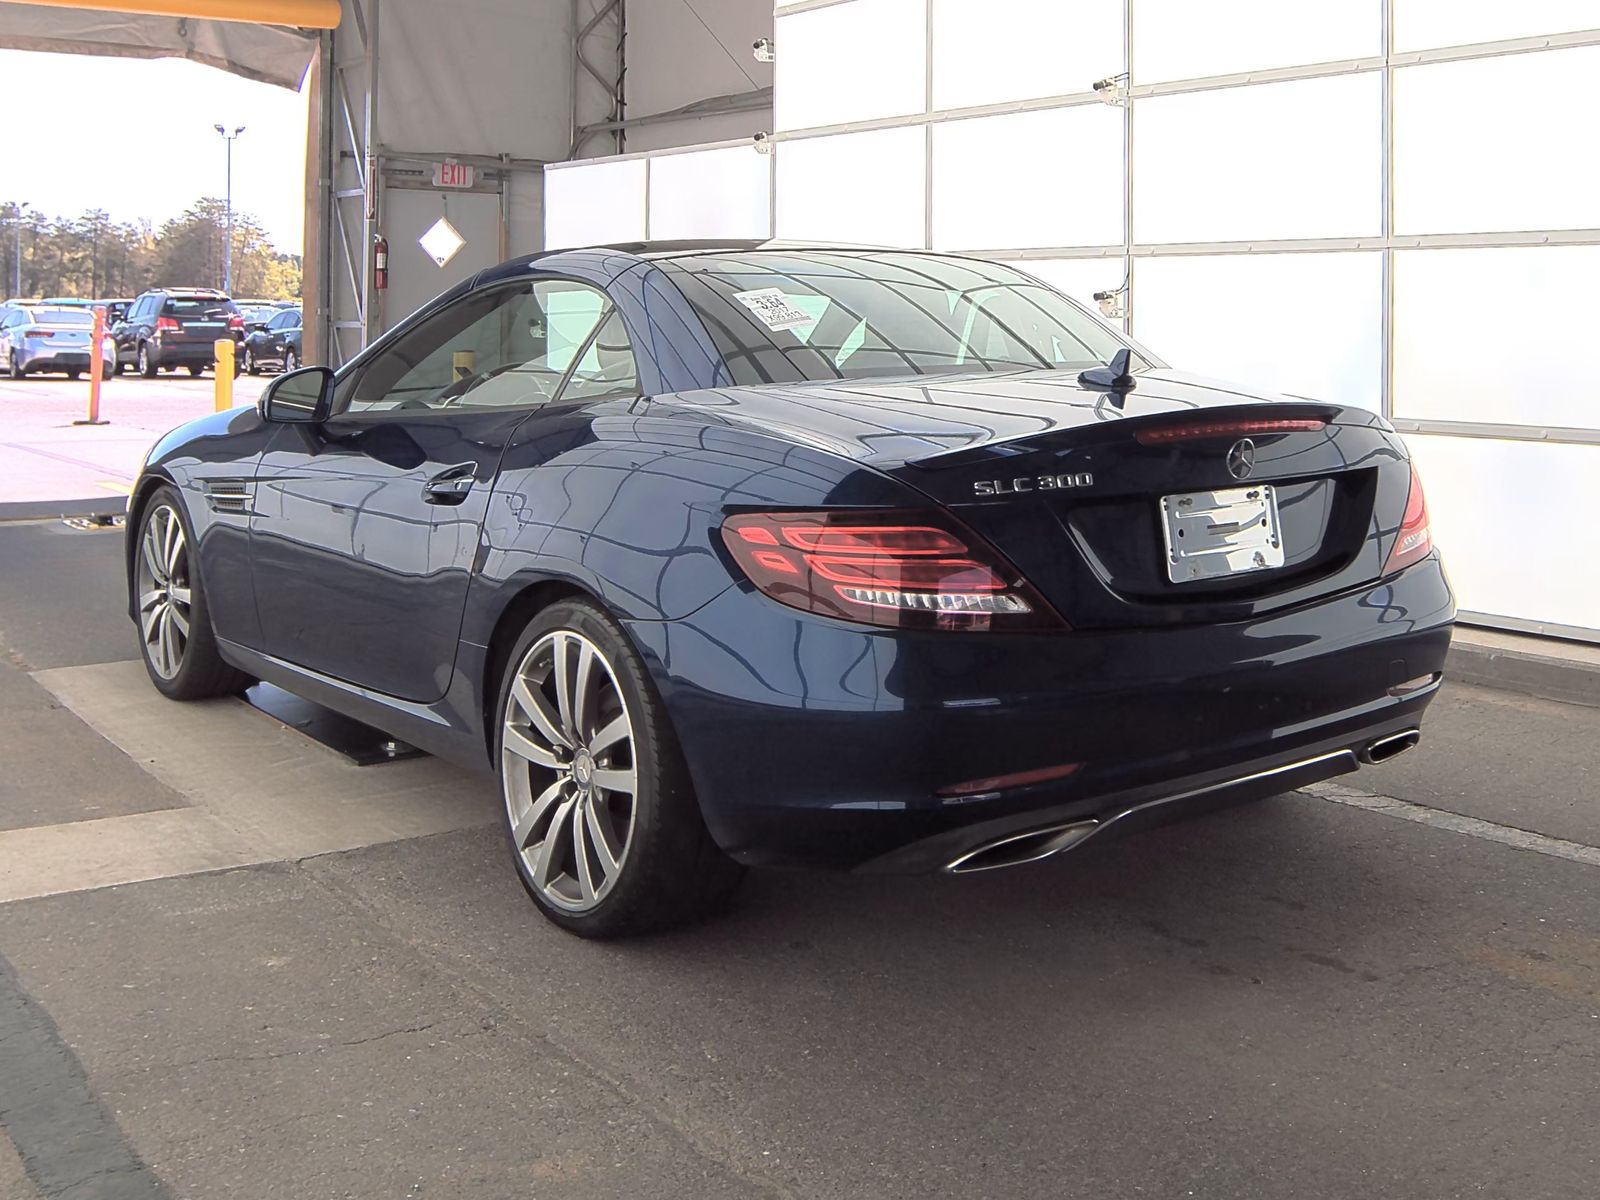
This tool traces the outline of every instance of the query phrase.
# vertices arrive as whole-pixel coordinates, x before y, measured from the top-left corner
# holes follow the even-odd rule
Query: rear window
[[[182,319],[191,319],[224,318],[237,313],[238,309],[231,300],[210,298],[191,298],[169,297],[162,310],[162,315]]]
[[[32,318],[35,323],[43,325],[77,327],[75,326],[92,327],[93,319],[92,310],[64,309],[40,309],[32,310]]]
[[[926,254],[818,250],[691,255],[656,261],[704,319],[736,384],[858,378],[876,375],[1040,369],[1080,369],[1105,362],[1126,343],[1099,321],[1038,281],[1004,265]]]

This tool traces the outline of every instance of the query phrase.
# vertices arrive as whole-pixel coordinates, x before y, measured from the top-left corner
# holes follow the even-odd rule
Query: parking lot
[[[1361,775],[1028,868],[957,879],[754,873],[727,918],[631,944],[585,944],[538,918],[509,870],[493,782],[424,758],[360,768],[239,701],[172,705],[147,685],[123,605],[119,534],[33,519],[0,524],[0,691],[8,754],[0,785],[0,1107],[0,1196],[503,1197],[730,1196],[1593,1197],[1600,1157],[1600,787],[1595,770],[1600,710],[1448,683],[1414,752]],[[45,462],[107,486],[126,481],[158,429],[209,407],[210,378],[108,383],[109,427],[73,431],[67,385],[0,383],[6,422],[4,469],[16,480]]]

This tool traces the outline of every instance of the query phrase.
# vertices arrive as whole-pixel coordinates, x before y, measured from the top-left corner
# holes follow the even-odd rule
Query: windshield
[[[92,311],[76,309],[32,309],[30,314],[34,323],[42,325],[73,327],[92,327],[93,319]]]
[[[1100,322],[1046,286],[1004,265],[920,253],[774,250],[685,256],[657,261],[706,322],[736,383],[751,384],[937,372],[1083,368],[1104,363],[1126,344]]]

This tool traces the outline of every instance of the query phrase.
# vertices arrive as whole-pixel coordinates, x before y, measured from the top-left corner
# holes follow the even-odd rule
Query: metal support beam
[[[375,285],[374,243],[378,237],[382,182],[377,163],[380,73],[380,19],[383,0],[367,0],[366,49],[367,84],[364,119],[364,167],[361,175],[367,191],[364,205],[363,234],[359,252],[361,256],[361,309],[363,325],[363,346],[377,335],[381,321],[379,297]]]
[[[600,0],[595,12],[586,21],[583,16],[584,0],[572,0],[572,16],[571,145],[567,156],[569,160],[580,157],[584,146],[597,134],[610,133],[614,139],[613,153],[623,153],[626,142],[626,111],[625,88],[626,64],[626,19],[625,0]],[[589,90],[598,89],[598,97],[606,115],[600,123],[586,124],[579,119],[587,82]],[[614,53],[599,66],[594,60],[595,44],[614,31]]]

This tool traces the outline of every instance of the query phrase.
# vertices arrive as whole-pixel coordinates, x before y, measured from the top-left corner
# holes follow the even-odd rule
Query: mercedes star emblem
[[[1256,449],[1254,442],[1247,437],[1235,443],[1228,452],[1226,459],[1228,470],[1233,477],[1240,480],[1246,479],[1252,474],[1255,463]]]

